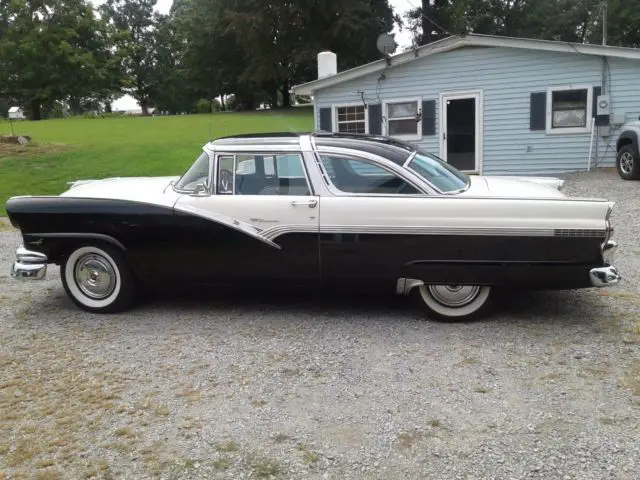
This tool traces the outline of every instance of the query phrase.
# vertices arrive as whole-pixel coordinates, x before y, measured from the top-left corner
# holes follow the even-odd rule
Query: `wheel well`
[[[627,138],[623,138],[618,141],[617,148],[618,152],[622,147],[629,145],[631,145],[634,143],[633,142],[630,137],[629,139],[627,136]]]
[[[119,245],[113,243],[102,239],[98,239],[89,237],[85,238],[81,237],[73,237],[75,238],[70,238],[66,241],[60,242],[54,247],[50,253],[50,257],[57,265],[61,265],[72,251],[83,246],[93,245],[97,247],[109,247],[120,251],[127,258],[126,251],[122,249]]]

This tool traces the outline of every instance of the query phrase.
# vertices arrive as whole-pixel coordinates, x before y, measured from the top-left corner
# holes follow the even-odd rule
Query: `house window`
[[[386,130],[387,135],[400,138],[420,138],[421,125],[420,110],[420,100],[416,99],[410,100],[402,100],[385,102]]]
[[[580,133],[589,132],[591,127],[590,123],[592,115],[592,88],[589,86],[581,86],[577,87],[556,87],[550,88],[547,97],[547,133]]]
[[[356,133],[363,134],[367,133],[367,117],[364,105],[352,105],[348,106],[343,106],[335,107],[335,118],[336,124],[334,130],[340,133]]]

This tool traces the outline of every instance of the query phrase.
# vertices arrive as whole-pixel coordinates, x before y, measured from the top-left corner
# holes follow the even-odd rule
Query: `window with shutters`
[[[420,139],[422,130],[421,105],[421,99],[401,99],[384,102],[384,107],[383,114],[385,118],[385,134],[392,137],[411,140]]]
[[[585,133],[590,132],[591,128],[592,106],[592,100],[593,90],[591,86],[563,86],[561,87],[549,87],[547,94],[547,112],[546,127],[547,133]]]
[[[363,104],[358,104],[356,105],[346,105],[334,106],[334,131],[341,133],[354,133],[363,134],[368,133],[368,119],[367,112]]]

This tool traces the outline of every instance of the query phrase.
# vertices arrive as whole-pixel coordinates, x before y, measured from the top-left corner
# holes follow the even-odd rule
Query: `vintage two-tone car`
[[[23,241],[12,269],[13,278],[42,279],[49,263],[59,265],[64,289],[77,306],[92,312],[115,312],[131,307],[140,289],[177,285],[254,285],[383,289],[416,298],[429,317],[446,320],[469,319],[486,311],[498,291],[508,288],[531,289],[571,289],[612,286],[621,279],[612,262],[616,246],[610,219],[614,204],[604,199],[571,198],[562,193],[562,180],[545,178],[510,178],[471,176],[461,173],[433,155],[387,137],[316,132],[309,134],[271,134],[231,136],[207,143],[190,168],[181,177],[121,178],[76,181],[60,196],[23,196],[10,198],[5,206],[12,224],[21,230]]]

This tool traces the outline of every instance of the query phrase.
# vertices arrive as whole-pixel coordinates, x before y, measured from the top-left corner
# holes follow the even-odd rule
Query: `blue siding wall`
[[[379,73],[374,74],[315,92],[316,127],[319,127],[319,110],[333,104],[362,103],[358,90],[364,91],[366,103],[378,103],[398,98],[419,97],[423,100],[436,100],[436,135],[423,137],[412,142],[436,154],[440,154],[440,114],[439,93],[459,91],[482,90],[484,107],[483,124],[484,135],[482,148],[483,156],[482,173],[503,175],[552,174],[586,169],[589,153],[590,134],[546,134],[544,130],[534,131],[529,130],[531,93],[546,91],[548,87],[575,84],[602,85],[603,62],[599,57],[576,54],[534,51],[508,48],[485,48],[473,47],[440,54],[388,69],[383,80],[378,83]],[[627,120],[639,118],[640,112],[640,61],[609,59],[611,107],[613,112],[624,113]],[[611,126],[611,137],[594,136],[592,159],[598,166],[613,166],[615,159],[615,145],[619,127]]]

